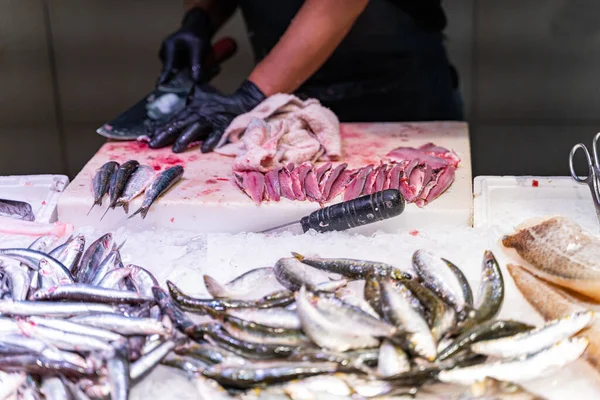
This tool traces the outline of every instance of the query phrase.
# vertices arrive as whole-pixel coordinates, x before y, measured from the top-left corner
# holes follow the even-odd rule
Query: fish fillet
[[[532,265],[523,265],[535,274],[560,286],[568,288],[596,300],[600,300],[600,239],[585,232],[579,225],[564,217],[552,217],[534,225],[526,226],[514,234],[505,236],[502,240],[503,245],[507,248],[516,250],[520,257]]]

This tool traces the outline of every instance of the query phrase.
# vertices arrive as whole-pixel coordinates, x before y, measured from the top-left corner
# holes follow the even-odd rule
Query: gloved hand
[[[191,143],[204,139],[201,149],[202,153],[211,152],[219,142],[225,130],[234,118],[251,110],[266,98],[262,91],[251,81],[245,80],[237,91],[230,95],[223,95],[206,87],[195,87],[188,99],[186,107],[177,113],[165,124],[155,127],[149,134],[151,140],[149,144],[150,148],[159,148],[167,146],[173,143],[173,152],[178,153],[185,151]]]
[[[199,8],[193,8],[185,14],[180,29],[170,35],[163,41],[159,55],[163,63],[163,69],[158,82],[160,84],[164,83],[170,79],[177,70],[186,69],[190,70],[192,78],[196,83],[206,79],[206,75],[211,71],[207,71],[205,67],[205,61],[211,50],[211,41],[214,34],[215,33],[211,23],[207,12]]]

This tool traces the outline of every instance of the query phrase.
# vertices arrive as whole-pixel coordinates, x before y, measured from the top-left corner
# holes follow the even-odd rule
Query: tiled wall
[[[104,141],[94,132],[97,127],[132,104],[151,89],[160,69],[157,54],[161,39],[177,26],[181,17],[181,2],[160,0],[0,0],[0,174],[59,173],[75,174]],[[451,58],[461,73],[467,116],[471,125],[474,174],[567,174],[567,155],[571,146],[580,140],[588,143],[600,127],[600,4],[592,0],[454,0],[444,2],[449,19],[448,47]],[[226,64],[215,84],[223,90],[232,90],[251,69],[252,59],[241,18],[237,15],[222,32],[234,37],[239,43],[239,53]]]

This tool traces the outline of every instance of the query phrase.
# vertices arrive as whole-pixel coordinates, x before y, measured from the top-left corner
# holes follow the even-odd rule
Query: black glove
[[[260,89],[251,81],[245,80],[238,90],[234,94],[224,95],[210,90],[206,87],[195,87],[188,99],[186,107],[177,113],[165,124],[155,127],[149,134],[151,140],[149,144],[150,148],[159,148],[167,146],[173,143],[173,152],[178,153],[185,151],[191,143],[204,139],[201,149],[202,153],[211,152],[219,142],[225,130],[234,118],[251,110],[266,98]]]
[[[175,74],[176,70],[190,69],[192,79],[196,82],[206,79],[207,72],[204,63],[212,48],[211,43],[212,38],[215,33],[211,23],[207,12],[199,8],[193,8],[185,14],[182,23],[181,28],[169,36],[163,41],[159,55],[163,63],[163,69],[159,79],[159,84],[163,84],[167,81]]]

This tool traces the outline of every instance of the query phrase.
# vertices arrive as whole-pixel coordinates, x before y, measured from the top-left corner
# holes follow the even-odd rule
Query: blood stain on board
[[[413,230],[409,231],[409,234],[413,236],[417,236],[419,235],[419,231],[417,230]]]
[[[218,178],[214,178],[218,181],[229,181],[230,179],[231,178],[223,177],[216,177]]]
[[[178,165],[184,166],[184,161],[180,158],[173,155],[158,155],[151,157],[147,158],[152,161],[150,163],[154,170],[158,171],[162,169],[166,169]]]
[[[171,224],[172,223],[174,222],[174,218],[173,216],[170,220]]]
[[[217,180],[215,179],[209,178],[211,179],[208,179],[204,182],[207,184],[216,184],[217,182]]]
[[[42,205],[46,205],[47,204],[46,201],[42,201],[41,203]]]
[[[196,196],[196,197],[200,197],[209,195],[216,192],[218,192],[221,190],[220,189],[215,189],[217,188],[213,189],[208,189],[198,193]]]
[[[533,181],[532,179],[532,187],[539,187],[539,181],[534,179]]]

